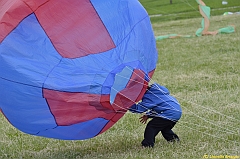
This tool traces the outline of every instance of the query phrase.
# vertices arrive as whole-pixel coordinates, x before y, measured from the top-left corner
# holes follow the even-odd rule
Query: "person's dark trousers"
[[[171,130],[174,126],[177,123],[175,122],[158,117],[156,117],[149,121],[148,123],[145,130],[144,135],[144,140],[142,142],[142,146],[147,147],[153,147],[155,142],[155,138],[157,134],[161,131],[162,134],[165,139],[170,142],[175,140],[179,141],[179,137]]]

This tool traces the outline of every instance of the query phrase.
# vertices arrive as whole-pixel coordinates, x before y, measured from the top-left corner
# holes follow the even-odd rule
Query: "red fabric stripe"
[[[47,5],[43,5],[35,12],[40,23],[51,40],[53,44],[57,50],[63,57],[70,58],[75,58],[106,51],[115,47],[115,46],[109,34],[95,10],[89,0],[52,0],[47,3]]]
[[[69,125],[90,120],[96,118],[101,117],[106,119],[109,120],[115,115],[115,112],[106,108],[102,107],[99,101],[95,101],[96,99],[100,99],[100,95],[87,94],[83,93],[78,93],[62,92],[45,89],[43,89],[44,97],[46,99],[50,109],[56,120],[57,124],[62,126],[65,125]],[[93,101],[95,105],[90,105],[92,104]]]
[[[136,101],[140,101],[145,93],[148,86],[148,83],[145,79],[144,84],[144,85],[141,91],[141,92],[138,97]],[[155,69],[153,70],[152,71],[148,73],[149,78],[153,78],[152,77],[154,73]],[[146,79],[149,80],[151,79]]]
[[[49,2],[47,1],[51,1],[49,0],[21,0],[23,1],[30,7],[32,11],[35,11],[40,7],[45,4]]]
[[[110,104],[109,99],[109,95],[101,95],[81,93],[62,92],[45,89],[43,89],[44,98],[46,98],[47,102],[52,113],[53,114],[58,125],[62,125],[61,126],[74,124],[90,120],[96,118],[103,118],[110,121],[107,124],[100,133],[104,132],[109,128],[123,116],[127,110],[131,106],[142,97],[146,90],[147,85],[144,79],[145,74],[140,70],[135,70],[131,77],[125,89],[121,91],[117,94],[115,99],[113,105]]]
[[[1,0],[0,3],[0,42],[4,41],[3,40],[26,16],[32,13],[32,10],[21,0]]]
[[[51,111],[55,118],[57,124],[63,126],[65,126],[82,122],[90,120],[96,118],[103,118],[110,121],[104,126],[100,133],[102,133],[108,129],[116,123],[124,114],[124,112],[122,112],[118,113],[114,111],[109,103],[109,95],[103,95],[101,96],[105,104],[105,106],[109,107],[110,109],[101,106],[100,102],[94,100],[99,99],[100,95],[96,95],[81,93],[77,93],[61,92],[45,89],[44,88],[43,92],[48,104]]]

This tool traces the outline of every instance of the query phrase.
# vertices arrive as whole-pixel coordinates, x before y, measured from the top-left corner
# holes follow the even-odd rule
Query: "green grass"
[[[142,139],[145,126],[138,121],[139,116],[134,114],[128,113],[106,132],[92,139],[81,141],[67,141],[50,139],[28,135],[17,130],[7,122],[7,120],[0,114],[0,158],[6,159],[11,158],[32,158],[47,159],[51,158],[62,159],[70,158],[103,159],[111,158],[115,159],[134,158],[144,159],[148,158],[181,159],[192,159],[203,158],[204,155],[209,155],[208,157],[231,155],[240,157],[240,62],[240,15],[233,15],[229,16],[213,16],[211,19],[211,25],[210,30],[215,30],[226,26],[229,24],[235,24],[236,28],[236,33],[185,39],[183,38],[157,41],[157,46],[159,53],[159,57],[156,71],[154,75],[153,80],[169,88],[172,94],[178,99],[182,106],[183,112],[183,116],[173,129],[178,134],[181,139],[181,144],[170,144],[165,141],[161,135],[157,136],[155,149],[141,149],[140,144]],[[201,18],[190,19],[152,23],[155,35],[162,35],[172,33],[176,33],[185,35],[194,34],[196,30],[200,25]]]
[[[172,0],[174,4],[170,4],[170,0],[140,0],[140,1],[147,11],[151,17],[151,21],[154,22],[159,22],[173,20],[177,20],[182,19],[199,17],[200,15],[198,9],[198,5],[196,1],[197,0]],[[226,5],[222,5],[222,0],[204,0],[205,4],[211,8],[211,15],[214,16],[218,15],[222,15],[226,12],[240,12],[240,1],[238,0],[227,0],[228,4]],[[155,16],[157,15],[162,15],[160,16]]]

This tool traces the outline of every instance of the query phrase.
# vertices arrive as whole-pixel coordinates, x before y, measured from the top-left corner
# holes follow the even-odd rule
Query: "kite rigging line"
[[[238,130],[231,126],[230,127],[236,130],[230,130],[228,128],[217,125],[213,122],[205,119],[204,118],[200,116],[195,114],[194,112],[190,111],[191,113],[200,119],[206,122],[219,128],[221,128],[217,131],[224,132],[230,134],[236,134],[236,131],[238,131]],[[235,143],[236,142],[228,139],[226,139],[222,138],[215,135],[210,134],[205,132],[199,131],[198,129],[190,128],[192,129],[199,132],[203,133],[203,134],[218,138],[223,140],[230,141]],[[186,127],[189,127],[181,123],[186,123],[192,125],[200,127],[202,127],[212,130],[210,129],[215,129],[209,126],[203,126],[188,122],[181,121],[177,123],[180,123]],[[214,110],[211,110],[209,107],[208,110],[210,110],[219,114],[223,114]],[[154,113],[151,113],[153,114],[149,114],[152,116],[159,116]],[[149,82],[150,84],[152,81],[153,80],[149,78],[149,77],[146,77],[150,79]],[[121,110],[122,109],[128,110],[126,108],[122,108],[121,106]],[[146,109],[148,109],[141,105],[139,105]],[[135,74],[141,78],[138,74],[135,73]],[[236,118],[230,117],[231,119],[235,119]],[[145,112],[138,112],[141,113],[147,113]],[[116,92],[117,90],[113,88]],[[165,91],[161,90],[159,87],[160,91]],[[130,100],[129,98],[125,96],[127,98]],[[229,116],[223,115],[227,117]],[[187,111],[189,112],[188,108]],[[167,117],[162,117],[164,118],[165,118]],[[134,81],[137,82],[139,81]],[[155,83],[154,81],[153,84]],[[166,100],[165,102],[167,103]],[[167,119],[170,120],[172,119]],[[119,105],[118,107],[120,107]],[[202,105],[201,107],[203,107]],[[236,120],[238,120],[237,118]],[[163,116],[160,116],[161,117]]]

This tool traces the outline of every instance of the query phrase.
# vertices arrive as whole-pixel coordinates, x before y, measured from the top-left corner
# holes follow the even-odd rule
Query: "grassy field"
[[[210,30],[216,30],[231,24],[236,25],[236,32],[231,34],[225,34],[192,38],[168,39],[156,42],[159,53],[159,58],[155,74],[153,80],[169,88],[172,94],[178,99],[182,106],[183,112],[183,116],[173,129],[180,137],[182,143],[170,144],[165,141],[161,135],[157,136],[155,148],[151,149],[141,149],[140,144],[142,139],[145,126],[138,121],[139,115],[128,113],[110,129],[105,133],[89,140],[79,141],[66,141],[43,138],[25,134],[13,128],[1,114],[0,117],[0,158],[22,158],[26,159],[31,158],[47,159],[52,158],[60,159],[73,158],[96,159],[105,159],[109,158],[116,159],[144,159],[148,158],[155,159],[159,158],[170,159],[184,159],[217,158],[236,157],[240,158],[240,61],[240,15],[214,16],[211,19],[211,25]],[[185,35],[194,34],[197,29],[200,25],[201,17],[188,19],[153,23],[154,32],[156,36],[174,33]]]
[[[198,9],[198,5],[196,1],[197,0],[172,0],[173,4],[170,4],[170,0],[140,0],[140,1],[147,11],[151,17],[152,22],[159,22],[173,20],[177,20],[182,19],[199,17],[200,15]],[[223,0],[204,0],[207,6],[211,7],[211,15],[215,16],[218,15],[222,15],[226,12],[240,12],[240,1],[238,0],[224,0],[228,2],[229,3],[225,5],[221,5]]]

